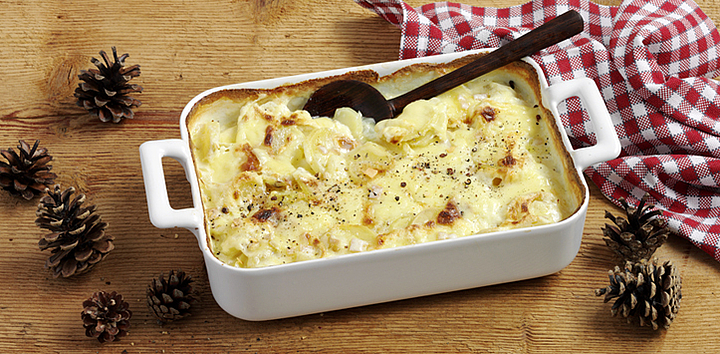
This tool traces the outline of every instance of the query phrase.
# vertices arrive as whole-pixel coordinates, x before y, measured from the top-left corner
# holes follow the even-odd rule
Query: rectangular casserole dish
[[[582,100],[595,129],[597,145],[573,150],[562,129],[558,129],[558,144],[568,157],[567,168],[576,189],[577,208],[567,217],[557,223],[480,234],[451,239],[258,268],[238,268],[222,262],[214,255],[209,241],[202,196],[188,130],[188,122],[197,107],[214,95],[249,89],[273,89],[281,86],[312,82],[319,85],[341,75],[365,77],[369,71],[382,77],[414,64],[438,64],[461,60],[484,51],[471,51],[253,82],[215,88],[202,93],[189,102],[183,111],[180,122],[181,139],[146,142],[139,147],[151,223],[160,228],[183,227],[193,232],[203,253],[213,296],[219,305],[231,315],[247,320],[265,320],[302,315],[519,280],[547,275],[559,271],[570,263],[579,250],[588,202],[588,190],[581,172],[589,165],[617,157],[620,151],[620,145],[609,115],[594,82],[589,79],[577,79],[548,86],[540,68],[531,59],[526,59],[536,72],[538,101],[551,113],[556,127],[562,127],[557,109],[558,104],[567,98],[577,96]],[[170,208],[161,161],[163,157],[170,157],[180,162],[190,183],[193,200],[193,208],[178,210]]]

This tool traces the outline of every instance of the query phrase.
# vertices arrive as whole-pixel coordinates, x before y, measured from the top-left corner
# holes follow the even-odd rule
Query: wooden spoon
[[[571,10],[553,19],[513,41],[493,51],[466,65],[391,100],[387,100],[379,91],[368,84],[357,80],[339,80],[323,86],[313,93],[303,108],[314,117],[323,116],[332,117],[337,108],[348,107],[360,112],[366,117],[371,117],[377,121],[392,118],[401,113],[405,106],[414,101],[421,99],[429,99],[486,73],[529,55],[547,47],[569,38],[583,30],[583,18],[576,12]]]

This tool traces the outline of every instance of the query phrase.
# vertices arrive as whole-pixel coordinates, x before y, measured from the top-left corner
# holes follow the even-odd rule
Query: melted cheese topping
[[[377,123],[348,108],[339,109],[333,118],[313,118],[300,108],[305,101],[282,94],[270,96],[262,95],[243,103],[223,97],[200,109],[189,127],[211,249],[222,262],[239,267],[260,267],[466,236],[493,231],[554,223],[574,213],[576,205],[567,201],[562,160],[548,132],[546,113],[531,98],[529,102],[505,80],[484,76],[432,99],[413,102],[397,118]],[[385,91],[396,90],[394,86],[386,84]]]

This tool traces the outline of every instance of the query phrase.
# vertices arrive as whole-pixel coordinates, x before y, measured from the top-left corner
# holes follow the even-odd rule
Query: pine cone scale
[[[116,107],[110,106],[108,106],[107,109],[111,112],[113,116],[118,116],[123,114],[123,108],[119,106],[114,106]]]
[[[87,247],[87,248],[75,252],[74,255],[75,260],[79,262],[84,262],[88,260],[92,255],[95,249],[91,248]]]
[[[30,156],[34,155],[37,150],[38,145],[37,143],[31,148],[29,144],[28,144],[24,141],[20,141],[20,145],[23,151],[29,151],[28,155]]]
[[[63,233],[58,232],[55,232],[47,234],[38,242],[42,242],[41,249],[42,250],[43,250],[48,247],[51,243],[55,242],[62,234]]]
[[[107,111],[105,110],[98,110],[97,112],[99,119],[103,122],[109,122],[113,120],[113,117],[111,113],[107,113]]]
[[[136,77],[140,75],[140,65],[136,64],[128,67],[124,67],[119,70],[119,73],[124,76],[126,80],[129,80],[128,76],[129,77]]]
[[[83,233],[85,231],[86,225],[82,224],[67,231],[68,234],[73,236],[76,235]]]
[[[14,180],[14,188],[19,191],[24,191],[27,189],[28,185],[28,183],[24,183],[19,181],[20,180]]]
[[[46,186],[44,183],[39,183],[41,182],[34,181],[28,185],[28,188],[32,190],[38,190],[36,191],[43,190],[47,187]],[[46,180],[54,178],[55,177],[46,177],[40,176],[40,174],[38,174],[39,176],[39,179],[44,180]]]
[[[89,75],[80,74],[80,78],[87,81],[79,84],[81,91],[79,94],[85,98],[87,98],[92,97],[84,93],[85,92],[99,92],[99,88],[100,89],[98,85],[90,81],[90,79]]]
[[[28,160],[28,161],[33,167],[38,166],[44,165],[48,163],[52,160],[52,156],[46,155],[45,156],[45,151],[43,151],[37,150],[31,157],[32,160]]]
[[[57,245],[60,250],[72,250],[78,246],[80,241],[79,239],[74,239],[69,242],[65,242],[61,244]]]
[[[114,249],[114,244],[109,240],[105,240],[101,239],[96,241],[93,246],[93,249],[97,251],[101,254],[103,254],[108,253]]]
[[[15,158],[11,152],[13,150],[11,149],[7,150],[0,150],[0,156],[2,156],[8,162],[2,161],[0,161],[0,171],[4,173],[10,173],[16,164],[18,159]]]
[[[74,259],[70,258],[63,261],[61,271],[60,269],[60,274],[64,277],[68,277],[74,274],[78,271],[78,262]]]
[[[131,97],[125,96],[126,97],[119,98],[117,101],[123,105],[127,107],[136,106],[138,107],[141,106],[141,102]]]
[[[95,104],[95,107],[101,108],[105,106],[106,104],[110,102],[110,99],[104,99],[97,96],[96,95],[93,99]]]
[[[46,267],[49,268],[54,268],[60,265],[63,260],[70,252],[71,251],[67,250],[63,251],[61,250],[55,253],[46,260]]]

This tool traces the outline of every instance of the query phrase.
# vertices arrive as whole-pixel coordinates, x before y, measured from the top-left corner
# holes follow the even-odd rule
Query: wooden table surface
[[[349,0],[290,0],[128,1],[84,0],[0,1],[0,148],[16,147],[18,140],[39,141],[54,157],[52,164],[61,186],[74,186],[88,196],[88,203],[95,204],[115,239],[116,249],[89,273],[70,279],[54,279],[43,266],[48,254],[38,250],[37,241],[44,232],[33,224],[39,198],[25,202],[0,190],[0,353],[257,353],[316,352],[328,353],[433,352],[551,353],[568,352],[613,353],[655,353],[720,352],[720,264],[681,237],[673,237],[657,252],[658,258],[674,260],[683,276],[683,298],[678,316],[669,331],[633,326],[609,315],[609,308],[592,291],[607,284],[606,272],[615,262],[601,238],[604,210],[621,213],[593,187],[581,249],[573,262],[557,274],[530,280],[281,320],[252,323],[231,317],[216,305],[208,288],[202,257],[193,234],[184,229],[157,229],[149,223],[138,151],[144,141],[179,137],[178,121],[182,108],[195,94],[220,85],[396,60],[400,30]],[[89,58],[113,46],[130,55],[127,65],[141,64],[143,75],[132,81],[145,87],[134,119],[118,124],[102,123],[75,106],[73,96],[79,70],[92,67]],[[183,269],[195,276],[203,301],[194,307],[192,316],[160,328],[145,307],[145,290],[151,278],[171,269]],[[82,301],[98,290],[117,291],[126,297],[133,312],[130,334],[118,342],[103,344],[85,336],[80,317]],[[166,158],[165,165],[172,206],[179,208],[191,206],[189,187],[179,163]],[[720,3],[704,0],[698,4],[716,23],[720,23]],[[470,5],[503,7],[522,3],[517,0],[472,0]],[[416,7],[426,2],[414,0],[407,2]]]

